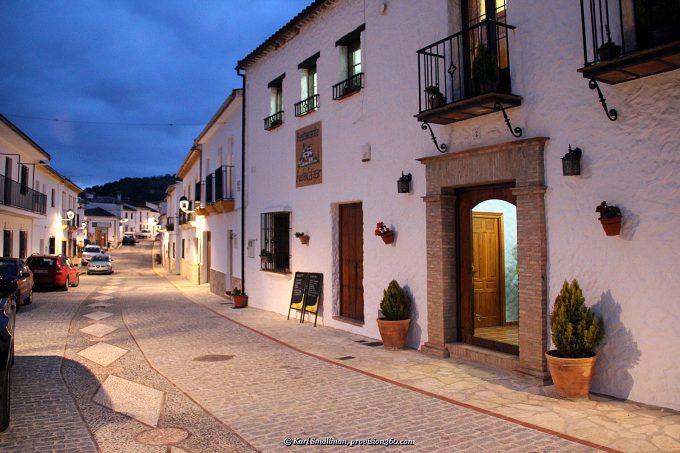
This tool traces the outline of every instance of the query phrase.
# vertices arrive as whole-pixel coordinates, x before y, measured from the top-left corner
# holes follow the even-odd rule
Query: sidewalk
[[[253,308],[235,310],[227,299],[211,294],[207,285],[197,286],[179,276],[169,274],[157,265],[156,272],[167,279],[189,299],[247,328],[255,331],[279,343],[316,358],[431,397],[531,428],[605,450],[616,450],[632,452],[680,451],[680,414],[674,411],[645,407],[639,404],[595,396],[585,401],[568,401],[555,396],[551,387],[537,386],[512,373],[461,360],[432,358],[414,350],[387,351],[379,347],[367,346],[373,339],[322,326],[313,327],[313,323],[300,324],[281,315]]]

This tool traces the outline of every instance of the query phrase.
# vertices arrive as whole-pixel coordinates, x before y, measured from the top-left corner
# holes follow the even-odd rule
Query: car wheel
[[[67,277],[65,282],[61,289],[63,290],[61,291],[68,291],[69,285],[70,287],[70,282],[68,277]]]
[[[73,285],[71,286],[75,287],[79,286],[79,273],[76,277],[76,279]]]
[[[23,301],[24,305],[29,305],[31,304],[33,300],[32,301],[33,295],[33,290],[31,290],[28,297]]]
[[[8,428],[10,419],[10,366],[5,366],[0,375],[0,432],[4,431]]]

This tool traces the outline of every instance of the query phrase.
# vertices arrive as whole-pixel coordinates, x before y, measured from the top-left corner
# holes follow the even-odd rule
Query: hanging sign
[[[296,130],[296,187],[301,187],[318,184],[322,183],[322,131],[321,122],[316,122],[306,127]]]

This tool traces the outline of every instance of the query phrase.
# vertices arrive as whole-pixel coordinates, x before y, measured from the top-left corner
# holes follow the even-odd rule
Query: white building
[[[79,225],[79,216],[78,195],[81,189],[67,178],[49,166],[50,155],[4,116],[0,115],[0,156],[4,157],[0,169],[0,225],[2,229],[2,256],[11,256],[24,258],[33,253],[65,254],[72,257],[77,252],[73,235]],[[69,210],[73,211],[74,217],[70,222],[66,215]]]
[[[680,71],[662,72],[677,67],[679,44],[660,44],[634,15],[630,0],[609,0],[612,39],[623,46],[624,53],[610,61],[597,61],[587,1],[583,24],[579,2],[557,0],[551,2],[487,0],[357,1],[317,0],[237,64],[246,81],[246,206],[244,239],[248,241],[245,287],[251,306],[286,314],[295,271],[322,272],[324,298],[320,314],[325,325],[378,338],[376,319],[383,290],[393,278],[405,287],[415,301],[408,344],[429,354],[459,356],[516,370],[544,381],[548,377],[544,354],[551,346],[548,315],[563,280],[578,278],[590,305],[604,317],[607,333],[599,354],[592,391],[680,410],[680,370],[671,359],[680,340],[678,331],[680,280],[673,277],[680,238],[675,232],[680,216],[678,204],[680,127]],[[594,209],[604,200],[621,208],[624,223],[618,236],[606,237]],[[199,176],[198,153],[183,163],[184,195],[191,199]],[[563,176],[562,159],[571,147],[583,150],[579,176]],[[397,239],[389,246],[373,234],[377,222],[385,222]],[[402,174],[411,175],[408,193],[398,193],[395,184]],[[294,239],[294,232],[305,232],[311,238],[307,246]],[[264,261],[257,257],[263,249],[274,256]]]

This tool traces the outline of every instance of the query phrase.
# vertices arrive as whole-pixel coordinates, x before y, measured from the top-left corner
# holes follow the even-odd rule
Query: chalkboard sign
[[[290,303],[289,311],[290,313],[290,308],[298,310],[301,310],[303,306],[304,295],[307,285],[308,273],[300,272],[296,272],[294,279],[293,286]]]
[[[318,303],[321,295],[323,279],[323,274],[319,273],[310,273],[308,279],[306,293],[304,303],[305,310],[309,312],[315,313],[318,307]]]
[[[304,322],[304,312],[315,313],[315,327],[318,315],[318,309],[321,297],[323,285],[323,274],[317,273],[296,272],[294,278],[292,291],[288,313],[288,319],[290,319],[290,311],[293,309],[302,311],[300,318],[300,323]]]

